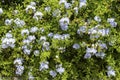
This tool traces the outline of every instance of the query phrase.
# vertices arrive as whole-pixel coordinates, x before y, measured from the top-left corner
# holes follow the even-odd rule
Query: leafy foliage
[[[120,31],[119,33],[120,27],[120,9],[119,0],[86,0],[86,5],[79,7],[81,2],[76,0],[68,0],[67,2],[71,4],[71,6],[67,8],[66,5],[58,0],[5,0],[4,2],[0,2],[0,6],[3,10],[0,15],[0,40],[1,38],[0,45],[0,75],[3,80],[7,78],[11,80],[16,77],[25,80],[30,79],[29,72],[34,78],[34,80],[102,80],[120,80],[120,64],[119,62],[120,58]],[[3,48],[3,41],[7,33],[12,34],[12,39],[15,39],[15,47],[11,47]],[[16,68],[15,59],[22,58],[23,60],[22,65],[20,64],[19,66],[24,66],[23,73],[20,75],[16,74]],[[68,30],[62,30],[60,20],[67,17],[70,21],[65,21],[62,23],[68,26]],[[88,50],[90,48],[94,48],[98,53],[102,51],[106,55],[101,57],[96,56],[97,54]],[[96,25],[98,30],[105,30],[109,29],[109,35],[106,31],[104,36],[104,32],[92,34],[94,33],[94,29],[90,32],[90,29],[94,28],[96,29]],[[108,66],[111,66],[114,71],[113,71],[112,75],[108,76]],[[42,64],[50,66],[44,70],[40,70],[40,65]],[[56,71],[57,75],[54,77],[50,75],[50,70]],[[110,21],[109,23],[107,18],[113,18],[115,22],[112,26]],[[64,73],[57,71],[57,65],[62,64],[62,66],[58,69],[62,69]],[[101,43],[105,43],[108,48],[102,49],[104,48],[98,45]],[[85,58],[86,53],[90,51],[91,58]],[[5,25],[8,24],[5,19],[14,19],[10,23],[10,25]],[[17,26],[15,20],[23,22],[20,24],[22,27]],[[35,13],[37,12],[41,12],[41,16],[36,18]],[[28,5],[31,5],[36,8],[34,12],[34,8],[27,9]],[[35,32],[30,30],[34,27],[39,28]],[[26,45],[29,51],[30,49],[30,53],[24,50]],[[84,33],[84,29],[80,32],[81,27],[86,26]],[[27,39],[31,39],[31,42],[23,42]],[[102,21],[97,21],[99,16]],[[73,46],[76,42],[79,46]],[[100,36],[97,38],[91,38],[95,36]],[[27,36],[32,36],[33,41],[32,39]],[[26,32],[22,33],[23,30],[26,30]],[[30,2],[35,1],[35,4]],[[98,16],[96,21],[95,16]],[[45,63],[46,60],[49,63]],[[117,23],[116,27],[115,23]],[[33,39],[34,35],[35,39]],[[13,42],[9,43],[12,44]],[[28,34],[27,32],[28,29]],[[115,75],[114,73],[115,70]]]

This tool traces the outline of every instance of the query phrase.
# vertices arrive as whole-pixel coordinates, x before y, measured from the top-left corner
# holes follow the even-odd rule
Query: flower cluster
[[[2,48],[4,49],[9,47],[14,48],[15,46],[15,40],[10,32],[8,32],[7,34],[6,32],[5,38],[3,38],[1,39],[2,43]]]
[[[63,35],[58,34],[54,34],[53,37],[53,39],[63,40],[71,38],[70,37],[70,35],[68,34],[61,34]]]
[[[43,14],[40,12],[36,12],[33,17],[35,19],[38,21],[38,20],[42,19]]]
[[[108,49],[107,48],[107,45],[104,43],[100,41],[97,42],[99,43],[93,44],[92,43],[92,48],[88,48],[87,46],[85,57],[84,55],[85,60],[87,58],[91,58],[91,56],[95,55],[95,56],[100,58],[103,59],[104,58],[106,54],[105,55],[104,50]],[[98,52],[96,48],[99,48],[99,50]]]
[[[57,76],[57,71],[61,76],[62,72],[63,74],[65,70],[62,66],[62,64],[58,64],[60,65],[56,65],[56,71],[54,70],[50,70],[49,73],[53,78],[56,76]]]
[[[36,4],[35,2],[31,2],[30,5],[27,6],[25,10],[26,10],[26,13],[29,13],[31,10],[33,14],[36,10],[36,6],[35,8]]]
[[[108,24],[109,22],[112,27],[116,27],[117,25],[117,21],[116,23],[114,18],[108,18],[107,20]]]
[[[16,18],[14,21],[15,25],[15,27],[22,27],[26,24],[25,23],[24,21],[19,19],[20,18]]]
[[[86,2],[88,1],[85,0],[80,0],[80,5],[79,6],[80,8],[84,6],[86,6]]]
[[[21,31],[21,35],[24,36],[26,35],[27,37],[24,39],[23,39],[22,43],[23,41],[22,51],[23,49],[24,54],[30,55],[30,54],[32,50],[32,45],[30,45],[30,44],[35,42],[36,38],[35,35],[29,35],[31,32],[33,34],[37,32],[38,31],[38,27],[33,27],[29,29],[24,29]],[[39,50],[35,50],[34,53],[36,56],[39,54]]]
[[[113,70],[111,66],[108,66],[107,69],[108,69],[107,73],[108,77],[113,76],[115,76],[116,75],[114,70]]]
[[[56,71],[60,74],[62,74],[65,70],[62,66],[62,64],[58,65],[56,65]]]
[[[71,3],[69,3],[65,0],[60,0],[59,2],[60,6],[62,4],[64,4],[65,8],[68,9],[71,7]]]
[[[14,21],[14,27],[13,25],[14,28],[19,27],[21,28],[22,27],[26,24],[25,23],[24,21],[19,19],[19,18],[14,19],[16,20],[10,19],[6,19],[5,21],[5,25],[9,26],[13,24]]]
[[[23,59],[22,58],[18,58],[14,60],[15,67],[17,68],[16,71],[17,76],[18,75],[22,75],[24,70],[24,66],[22,66],[23,62]]]
[[[63,18],[59,20],[60,26],[62,30],[67,30],[68,28],[69,20],[70,19],[66,17],[64,18]]]

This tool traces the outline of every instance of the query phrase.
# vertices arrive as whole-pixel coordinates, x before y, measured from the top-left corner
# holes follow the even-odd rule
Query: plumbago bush
[[[119,0],[28,0],[20,1],[20,0],[13,2],[8,0],[10,4],[8,5],[6,1],[3,0],[0,4],[0,62],[0,73],[1,79],[6,80],[12,80],[15,78],[25,80],[119,80],[120,78],[120,31],[119,33],[120,27],[120,4]]]

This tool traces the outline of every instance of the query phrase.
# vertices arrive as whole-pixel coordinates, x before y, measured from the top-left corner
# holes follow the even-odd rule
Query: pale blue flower
[[[2,41],[2,45],[1,45],[3,49],[10,47],[13,48],[15,47],[15,41],[16,41],[13,37],[12,39],[12,34],[8,33],[6,33],[6,38],[2,38],[1,41]]]
[[[32,75],[29,75],[29,79],[27,80],[34,80],[36,78]]]
[[[56,39],[60,40],[61,39],[61,35],[59,34],[54,34],[53,38]]]
[[[34,80],[36,78],[32,75],[30,75],[28,80]]]
[[[61,52],[65,52],[66,50],[66,48],[65,47],[61,47],[57,49],[61,51]]]
[[[3,49],[8,48],[8,45],[4,44],[1,45],[1,46]]]
[[[61,23],[68,24],[69,24],[69,18],[65,17],[66,18],[61,18],[59,22]]]
[[[77,30],[77,34],[84,33],[87,31],[87,27],[86,26],[82,26]]]
[[[36,8],[34,6],[30,5],[28,5],[25,10],[26,10],[26,14],[27,13],[30,11],[28,10],[32,10],[33,14],[36,10]]]
[[[64,4],[68,2],[65,0],[60,0],[59,2],[60,6],[63,2]]]
[[[23,45],[22,48],[22,49],[26,49],[27,47],[27,45]]]
[[[49,38],[53,37],[54,34],[51,32],[48,34],[48,37],[51,37]]]
[[[37,56],[40,54],[39,50],[34,50],[34,55]]]
[[[48,64],[50,63],[46,61],[45,62],[41,62],[40,65],[39,70],[41,71],[49,68]]]
[[[18,68],[16,70],[16,74],[21,76],[22,75],[24,70],[24,66],[19,65],[15,67]]]
[[[66,31],[68,29],[69,19],[70,18],[64,17],[66,18],[61,18],[59,21],[61,29]]]
[[[80,8],[84,6],[86,6],[86,0],[80,0],[79,6]]]
[[[112,27],[116,27],[117,26],[117,22],[110,22],[110,24]]]
[[[87,53],[84,55],[84,59],[88,59],[91,58],[92,54],[91,56],[91,53]]]
[[[86,0],[80,0],[80,2],[86,2]]]
[[[99,16],[95,16],[94,19],[95,21],[100,22],[101,22],[101,18]]]
[[[108,77],[113,76],[115,76],[116,75],[114,70],[111,70],[107,71],[107,73]]]
[[[55,10],[54,10],[52,14],[53,14],[54,17],[59,17],[61,13],[62,12],[58,9],[57,9]]]
[[[51,70],[49,73],[53,78],[57,75],[56,71]]]
[[[97,34],[98,32],[98,28],[94,27],[88,30],[88,34]]]
[[[11,33],[6,33],[6,38],[12,38],[13,37]]]
[[[42,19],[43,15],[43,13],[37,11],[34,15],[33,18],[37,20],[37,21]]]
[[[24,36],[24,34],[29,35],[29,30],[28,29],[24,29],[21,31],[21,35]]]
[[[37,38],[33,35],[29,35],[27,39],[31,42],[35,40]]]
[[[5,21],[5,25],[11,25],[13,20],[14,19],[6,19]]]
[[[68,29],[68,25],[62,25],[61,28],[62,30],[66,31]]]
[[[107,49],[107,45],[104,43],[99,43],[99,45],[101,48],[102,49]]]
[[[30,30],[31,33],[34,33],[38,31],[38,27],[34,26],[36,27],[32,27]]]
[[[98,32],[100,34],[103,36],[108,35],[110,31],[110,29],[108,28],[106,29],[99,29]]]
[[[65,69],[65,68],[62,67],[62,64],[58,64],[60,65],[56,65],[56,71],[60,74],[64,73]]]
[[[32,45],[23,45],[22,48],[23,50],[28,49],[32,49]]]
[[[108,17],[107,22],[109,22],[112,27],[116,27],[117,25],[117,21],[116,23],[114,18],[109,18]]]
[[[14,64],[17,65],[22,65],[23,63],[23,59],[21,58],[17,58],[14,60]]]
[[[91,34],[90,37],[91,41],[93,39],[97,39],[101,36],[98,34]]]
[[[95,54],[97,51],[95,48],[87,48],[86,51],[86,53],[91,53]]]
[[[108,77],[112,76],[116,76],[115,72],[110,65],[109,67],[108,65],[107,69],[108,69],[107,73]]]
[[[46,36],[41,36],[40,39],[40,41],[46,41]]]
[[[64,73],[65,69],[62,67],[60,67],[55,70],[60,74]]]
[[[58,64],[60,65],[56,65],[56,68],[62,67],[62,64]]]
[[[51,7],[47,6],[49,7],[45,7],[45,11],[50,12],[51,11]]]
[[[24,49],[23,50],[24,54],[29,55],[30,55],[31,51],[31,49],[26,49],[28,48]]]
[[[70,3],[65,3],[65,8],[68,9],[72,6],[71,5]]]
[[[20,18],[16,18],[14,21],[14,22],[16,25],[16,27],[22,27],[26,24],[25,23],[24,21],[19,19]]]
[[[104,58],[106,54],[103,52],[99,52],[95,54],[96,57],[100,57],[102,60]]]
[[[78,13],[78,7],[75,7],[74,10],[77,15]]]
[[[79,49],[80,47],[81,46],[77,43],[73,44],[73,46],[74,49]]]
[[[28,75],[29,79],[27,80],[34,80],[35,76],[34,78],[31,71],[33,70],[31,68],[29,73],[28,71]]]
[[[44,28],[41,28],[39,29],[42,34],[45,30],[44,29]]]
[[[31,41],[27,39],[25,39],[22,41],[24,44],[28,44],[29,45]]]
[[[70,35],[68,34],[63,34],[61,35],[62,39],[69,39],[70,37]]]
[[[113,18],[109,18],[108,17],[107,22],[111,23],[109,22],[114,22],[116,20]]]
[[[49,50],[50,43],[48,42],[44,42],[43,45],[43,50]]]

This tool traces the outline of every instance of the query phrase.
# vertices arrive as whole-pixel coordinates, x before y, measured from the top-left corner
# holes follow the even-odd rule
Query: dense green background
[[[5,0],[5,2],[0,2],[0,6],[3,10],[4,12],[0,17],[0,39],[5,36],[6,33],[11,29],[12,33],[16,40],[16,45],[14,49],[9,48],[5,49],[0,48],[0,76],[3,77],[13,77],[15,76],[20,77],[24,80],[27,80],[28,78],[29,67],[33,68],[32,75],[37,78],[34,80],[111,80],[109,79],[116,80],[120,80],[120,31],[119,33],[120,27],[120,1],[118,0],[87,0],[87,6],[79,9],[79,14],[74,14],[73,9],[75,6],[79,5],[79,1],[76,0],[74,5],[73,5],[71,9],[65,9],[59,5],[56,5],[60,2],[57,0],[35,0],[37,4],[36,8],[44,14],[43,19],[39,21],[38,22],[33,19],[30,18],[32,18],[31,14],[27,14],[25,11],[26,6],[30,3],[30,0],[23,0],[25,1],[19,0],[18,1],[12,0]],[[88,46],[89,45],[90,45],[97,42],[97,40],[91,40],[89,39],[89,35],[85,34],[85,36],[81,37],[76,34],[76,30],[78,29],[80,25],[83,25],[85,21],[89,19],[92,20],[91,24],[86,26],[94,26],[98,24],[98,23],[94,21],[94,16],[97,16],[96,15],[101,17],[102,21],[99,23],[104,27],[110,27],[110,26],[107,22],[107,18],[114,18],[118,25],[114,28],[111,28],[111,32],[110,32],[109,36],[107,36],[99,38],[99,40],[101,40],[107,44],[112,41],[113,45],[114,46],[108,46],[108,48],[105,52],[107,56],[103,59],[97,58],[93,56],[92,58],[88,59],[84,59],[85,51],[86,51],[86,47],[82,46],[81,42],[86,42]],[[20,33],[22,29],[28,28],[28,29],[32,27],[32,26],[36,26],[39,28],[43,27],[45,30],[44,34],[39,32],[34,35],[36,36],[38,40],[41,35],[46,35],[50,32],[62,34],[65,33],[69,33],[71,36],[71,38],[67,40],[63,41],[56,40],[52,40],[48,38],[48,40],[51,44],[50,49],[51,47],[50,51],[48,51],[42,52],[40,44],[37,44],[37,39],[35,44],[31,44],[33,45],[33,50],[37,48],[38,49],[40,50],[40,55],[36,57],[32,53],[28,56],[27,56],[21,51],[20,47],[22,44],[22,40],[24,39],[21,35]],[[63,64],[64,69],[65,67],[65,73],[61,75],[57,75],[54,79],[50,76],[48,71],[42,72],[39,71],[39,62],[46,60],[49,61],[50,70],[55,68],[55,64],[59,63]],[[15,67],[13,63],[13,62],[17,57],[21,57],[25,59],[23,64],[25,68],[24,72],[22,76],[17,76],[15,73],[16,68]],[[4,23],[5,19],[8,19],[6,18],[13,19],[20,18],[20,19],[25,21],[26,25],[22,28],[13,28],[13,26],[6,26]],[[68,12],[68,16],[70,19],[69,31],[63,31],[59,29],[59,25],[58,21],[64,16],[67,11]],[[107,67],[105,67],[111,65],[116,72],[116,76],[114,77],[107,77],[106,70],[107,72]],[[62,17],[52,17],[52,12],[57,8],[61,10]],[[76,42],[78,42],[81,46],[79,50],[73,50],[72,45]],[[57,47],[62,46],[60,45],[67,47],[66,52],[61,53],[61,52],[56,49]],[[47,13],[46,13],[44,9],[46,6],[50,6],[52,8],[51,12]],[[19,10],[19,14],[15,15],[12,14],[13,10]],[[55,58],[56,54],[61,58],[57,59]]]

